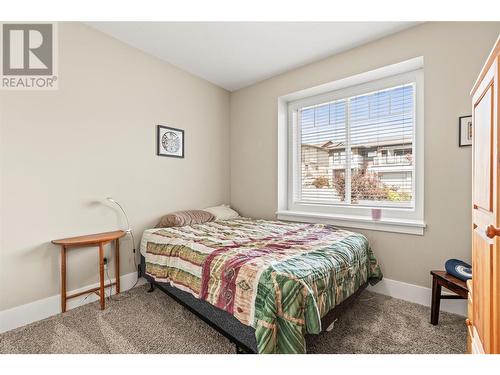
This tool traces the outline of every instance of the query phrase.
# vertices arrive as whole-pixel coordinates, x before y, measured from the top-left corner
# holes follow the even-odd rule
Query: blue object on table
[[[445,268],[448,273],[460,279],[461,280],[465,281],[472,278],[472,266],[460,260],[456,259],[448,259],[445,264]]]

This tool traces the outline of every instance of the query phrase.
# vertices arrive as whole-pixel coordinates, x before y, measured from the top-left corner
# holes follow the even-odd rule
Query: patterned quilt
[[[146,259],[146,273],[159,282],[166,282],[234,315],[241,323],[255,327],[258,353],[306,353],[305,333],[317,334],[322,330],[321,319],[326,313],[351,295],[368,280],[372,285],[382,279],[382,273],[365,237],[360,234],[338,229],[329,225],[294,223],[239,218],[231,220],[211,222],[189,226],[147,230],[142,237],[141,250]]]

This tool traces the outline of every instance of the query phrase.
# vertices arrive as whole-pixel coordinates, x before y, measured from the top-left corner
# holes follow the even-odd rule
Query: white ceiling
[[[91,22],[87,24],[128,44],[228,90],[232,91],[245,87],[273,76],[400,31],[415,25],[415,22],[248,22]]]

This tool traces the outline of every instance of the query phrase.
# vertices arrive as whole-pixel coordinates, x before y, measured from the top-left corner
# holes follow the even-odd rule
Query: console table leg
[[[115,286],[116,294],[120,294],[120,266],[119,247],[119,239],[115,239],[115,276],[116,284]]]
[[[66,312],[66,248],[63,244],[61,247],[61,307],[62,313]]]
[[[104,251],[103,244],[99,242],[99,265],[100,287],[99,291],[100,298],[100,302],[101,310],[105,310],[105,301],[104,280]]]
[[[431,314],[431,324],[433,325],[437,325],[438,323],[440,307],[441,291],[441,286],[438,281],[437,277],[433,277],[432,290]]]

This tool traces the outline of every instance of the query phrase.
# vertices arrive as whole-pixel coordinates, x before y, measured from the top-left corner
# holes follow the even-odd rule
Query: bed
[[[149,229],[144,232],[141,242],[141,265],[145,278],[154,286],[158,287],[193,312],[236,344],[238,351],[264,353],[306,353],[305,334],[317,334],[328,327],[344,306],[358,295],[368,283],[374,284],[382,279],[382,273],[367,240],[363,235],[322,224],[311,224],[237,218],[179,227]]]

